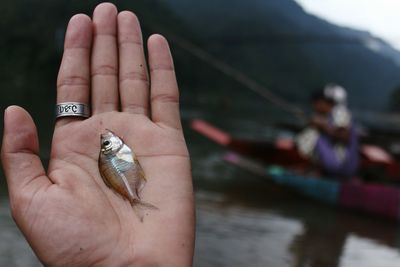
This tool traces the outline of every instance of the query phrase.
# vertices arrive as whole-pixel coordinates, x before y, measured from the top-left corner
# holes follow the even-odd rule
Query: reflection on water
[[[239,203],[231,204],[229,196],[214,192],[198,191],[197,196],[197,208],[198,222],[195,261],[195,267],[212,266],[253,266],[306,267],[350,267],[354,266],[373,267],[390,267],[399,266],[400,258],[400,252],[396,246],[395,237],[397,230],[397,226],[386,222],[374,221],[366,222],[370,227],[371,235],[362,231],[358,232],[358,225],[369,219],[347,214],[343,218],[332,221],[328,218],[323,225],[319,223],[320,219],[308,221],[307,215],[299,218],[297,209],[304,209],[306,200],[299,201],[292,199],[269,199],[265,208],[245,206]],[[324,207],[313,207],[311,203],[307,203],[309,213],[318,218],[319,214],[335,215],[335,210],[323,211]],[[273,201],[285,201],[286,203],[276,203],[279,208],[274,208]]]
[[[285,218],[276,214],[262,211],[257,209],[250,209],[238,206],[230,206],[220,202],[214,198],[206,199],[210,196],[205,192],[197,194],[198,212],[198,222],[195,266],[291,266],[293,261],[291,256],[287,249],[294,235],[299,234],[302,230],[302,225],[298,221]]]
[[[399,252],[397,248],[392,248],[383,246],[377,241],[351,234],[349,234],[347,238],[344,253],[341,259],[341,265],[346,267],[351,266],[363,266],[370,267],[377,266],[382,267],[389,266],[398,266],[400,261]]]
[[[271,184],[257,177],[226,164],[219,159],[224,151],[208,144],[206,140],[192,135],[188,132],[188,136],[193,142],[189,146],[192,153],[194,174],[197,191],[196,195],[197,205],[197,234],[195,260],[195,267],[212,266],[258,266],[301,267],[351,267],[355,266],[372,267],[390,267],[399,266],[400,260],[398,224],[340,210],[302,198],[283,188]]]

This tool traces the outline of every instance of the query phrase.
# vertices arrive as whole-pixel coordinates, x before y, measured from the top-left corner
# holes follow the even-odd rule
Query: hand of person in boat
[[[194,242],[194,207],[189,155],[181,128],[178,100],[178,90],[171,56],[167,41],[160,35],[152,35],[147,42],[149,74],[143,50],[141,31],[138,20],[133,13],[125,11],[118,14],[115,5],[105,3],[96,7],[92,19],[85,15],[76,15],[70,20],[66,34],[64,53],[58,77],[57,102],[81,102],[91,104],[92,116],[86,119],[66,117],[58,119],[55,125],[48,171],[43,168],[39,155],[38,135],[34,122],[28,113],[20,107],[12,106],[5,111],[2,151],[2,161],[7,180],[12,214],[18,226],[42,263],[47,266],[190,266],[192,262]],[[129,202],[109,189],[100,178],[98,160],[100,149],[100,134],[107,128],[118,134],[134,149],[147,177],[147,183],[141,194],[143,200],[156,206],[158,210],[147,210],[143,223],[139,220]]]
[[[343,143],[348,143],[350,138],[350,132],[348,128],[342,127],[336,127],[329,125],[328,121],[326,118],[319,116],[313,116],[310,120],[310,125],[314,127],[320,131],[330,136],[337,141]]]
[[[329,127],[327,119],[325,117],[317,115],[315,115],[311,117],[309,124],[317,129],[321,131],[327,131]]]

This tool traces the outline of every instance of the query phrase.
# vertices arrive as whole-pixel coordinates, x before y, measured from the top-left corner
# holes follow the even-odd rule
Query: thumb
[[[3,167],[7,181],[10,197],[11,198],[15,197],[19,190],[20,190],[33,181],[36,181],[34,186],[42,186],[50,182],[46,176],[45,171],[38,155],[39,149],[38,137],[36,127],[31,117],[23,108],[16,106],[10,106],[5,110],[4,117],[4,129],[1,156]]]

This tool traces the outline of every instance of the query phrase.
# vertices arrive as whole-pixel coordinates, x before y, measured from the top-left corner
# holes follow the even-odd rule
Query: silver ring
[[[76,117],[82,117],[86,118],[90,116],[90,113],[89,106],[83,103],[75,102],[65,102],[61,103],[56,104],[56,118],[63,117],[75,116]]]

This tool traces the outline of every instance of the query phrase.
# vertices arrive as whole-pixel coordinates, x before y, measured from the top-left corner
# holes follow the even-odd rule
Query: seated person
[[[358,150],[358,138],[352,123],[351,115],[346,106],[346,91],[341,86],[331,84],[313,94],[312,102],[314,113],[310,119],[309,126],[304,131],[300,133],[297,139],[297,144],[299,151],[302,155],[311,159],[321,168],[322,174],[330,177],[349,178],[356,174],[359,159]]]

